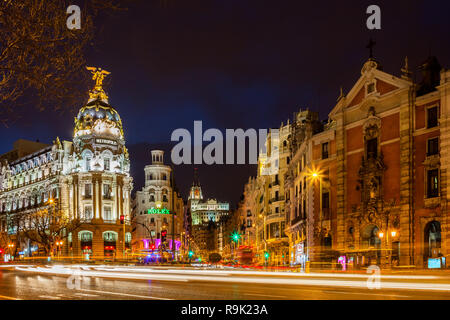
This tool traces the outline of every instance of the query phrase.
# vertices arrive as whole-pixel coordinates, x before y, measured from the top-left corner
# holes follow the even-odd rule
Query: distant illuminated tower
[[[195,168],[194,173],[194,179],[193,184],[191,188],[188,200],[189,205],[191,213],[192,225],[198,225],[208,221],[217,222],[220,220],[221,216],[228,215],[229,213],[229,203],[221,203],[214,199],[204,199],[198,176],[197,168]]]
[[[133,238],[136,240],[136,249],[148,249],[149,244],[153,243],[158,246],[161,244],[163,230],[167,233],[166,240],[171,247],[172,231],[172,213],[176,213],[175,220],[175,240],[179,237],[183,215],[183,201],[174,188],[172,179],[171,178],[173,173],[172,168],[168,165],[164,164],[164,151],[160,150],[151,150],[151,164],[145,166],[144,170],[145,174],[145,184],[142,190],[136,192],[136,207],[135,212],[136,230]]]
[[[188,201],[189,200],[195,200],[192,202],[198,202],[202,200],[203,200],[203,196],[202,191],[199,180],[198,175],[198,170],[196,167],[194,170],[194,179],[190,192]]]

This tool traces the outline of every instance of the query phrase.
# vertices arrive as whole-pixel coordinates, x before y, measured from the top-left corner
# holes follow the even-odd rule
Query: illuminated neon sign
[[[147,214],[170,214],[170,213],[169,209],[163,208],[154,208],[154,207],[150,209],[147,212]]]

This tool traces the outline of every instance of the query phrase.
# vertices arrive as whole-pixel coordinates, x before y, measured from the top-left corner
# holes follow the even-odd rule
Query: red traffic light
[[[153,250],[155,249],[155,244],[151,244],[150,248]]]
[[[167,230],[163,230],[161,233],[161,236],[164,237],[167,235]]]
[[[120,223],[123,224],[124,222],[124,217],[125,219],[124,215],[120,215]]]

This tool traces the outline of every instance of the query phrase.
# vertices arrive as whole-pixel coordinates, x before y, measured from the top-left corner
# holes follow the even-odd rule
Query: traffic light
[[[163,230],[161,233],[161,242],[165,242],[166,241],[167,231],[168,230]]]
[[[3,249],[0,248],[0,254],[3,254]]]
[[[241,236],[238,232],[234,231],[231,236],[233,241],[236,242],[238,242],[241,237]]]
[[[125,219],[124,215],[120,215],[120,223],[123,224],[124,224],[124,219]]]
[[[191,250],[191,252],[190,250],[188,254],[190,258],[194,255],[194,252]]]
[[[156,245],[152,243],[150,247],[153,251],[156,247],[154,246]]]
[[[267,259],[269,258],[269,252],[265,252],[264,256],[266,260]]]

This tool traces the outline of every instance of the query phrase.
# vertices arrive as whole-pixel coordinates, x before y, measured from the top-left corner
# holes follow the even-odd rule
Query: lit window
[[[110,159],[104,159],[104,169],[105,171],[109,171],[110,169]]]
[[[88,184],[85,184],[85,198],[91,198],[92,194],[92,185],[90,183],[86,183]]]
[[[85,167],[86,171],[90,171],[91,170],[90,161],[91,163],[91,158],[89,157],[86,158]]]
[[[326,142],[322,144],[322,159],[327,159],[329,156],[329,144],[330,143]]]
[[[84,209],[84,219],[88,220],[92,219],[93,215],[92,214],[92,206],[85,206]]]
[[[439,193],[439,188],[438,190],[439,182],[439,175],[438,177],[439,172],[438,169],[427,170],[427,197],[430,198],[438,197]]]
[[[104,220],[109,221],[113,220],[112,216],[112,212],[111,207],[107,206],[105,206],[104,209],[103,215]]]

